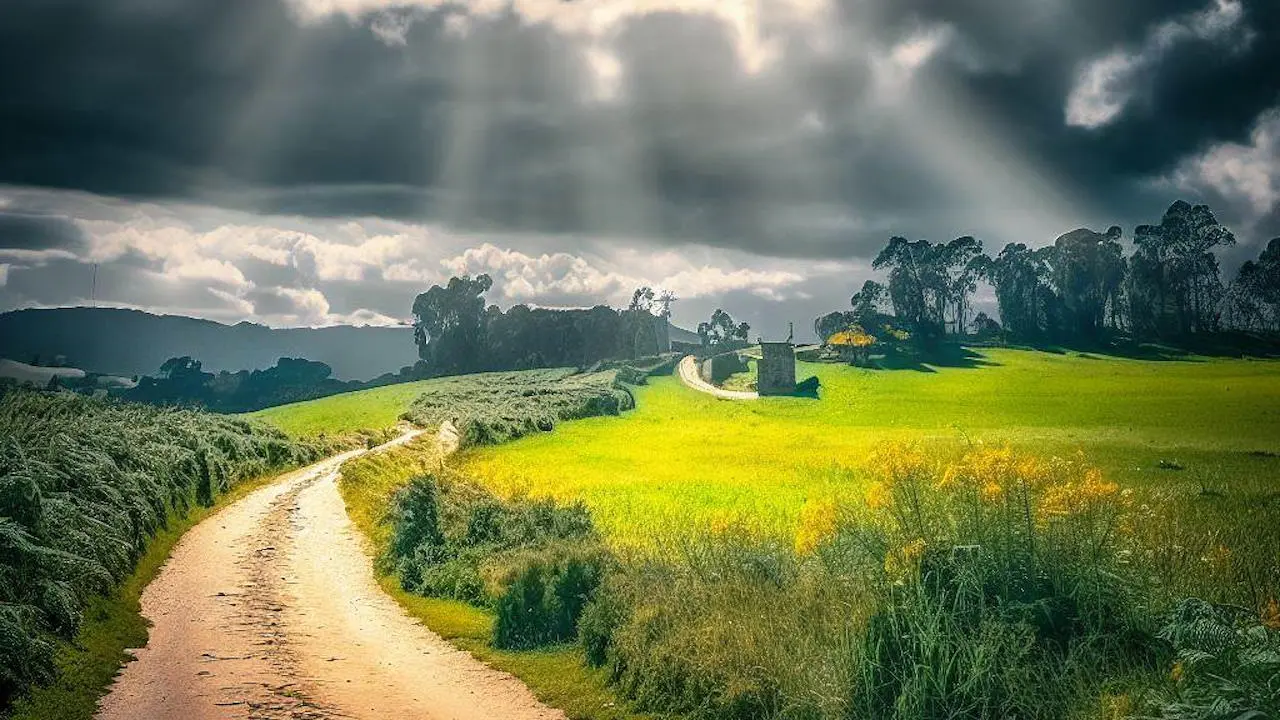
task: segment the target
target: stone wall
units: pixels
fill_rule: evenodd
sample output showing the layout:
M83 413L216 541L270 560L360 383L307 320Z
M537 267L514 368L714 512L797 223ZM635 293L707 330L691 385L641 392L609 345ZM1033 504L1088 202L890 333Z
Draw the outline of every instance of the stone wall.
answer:
M794 345L789 342L761 342L762 358L757 365L758 369L757 389L760 395L790 395L795 393L796 381Z

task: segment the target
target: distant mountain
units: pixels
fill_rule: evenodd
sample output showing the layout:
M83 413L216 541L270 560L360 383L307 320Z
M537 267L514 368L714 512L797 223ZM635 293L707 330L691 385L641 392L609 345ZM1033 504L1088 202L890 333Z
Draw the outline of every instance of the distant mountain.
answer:
M336 378L366 380L416 362L417 356L411 327L356 327L298 328L276 329L246 322L230 325L182 316L156 315L136 310L82 307L20 310L0 314L0 357L28 363L37 356L46 364L61 354L66 365L92 372L128 376L156 373L163 362L171 357L190 356L201 361L206 372L264 369L273 366L279 357L296 357L330 364Z

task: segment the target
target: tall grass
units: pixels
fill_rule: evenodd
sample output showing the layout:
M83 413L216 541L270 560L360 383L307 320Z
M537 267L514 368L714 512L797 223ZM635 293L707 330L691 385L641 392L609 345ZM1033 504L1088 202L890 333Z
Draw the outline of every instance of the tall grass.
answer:
M633 395L619 380L619 370L581 374L573 368L470 375L442 379L429 385L404 415L407 419L421 426L434 426L445 420L452 420L457 427L464 445L493 445L541 431L551 431L560 421L604 415L616 415L635 406Z
M1178 646L1160 626L1184 586L1169 587L1143 554L1148 513L1176 512L1176 507L1153 510L1079 458L1048 458L981 446L959 456L893 443L876 450L864 468L870 481L862 501L846 506L822 501L803 513L794 538L762 535L751 526L727 526L659 551L624 557L585 611L579 628L584 651L642 711L682 713L695 718L1095 718L1100 696L1123 699L1116 717L1218 717L1212 714L1179 714L1188 698L1162 699L1160 692L1172 662L1181 656L1193 678L1191 658L1203 663L1196 695L1202 709L1225 696L1238 713L1268 710L1276 700L1265 694L1280 681L1280 659L1258 654L1280 643L1280 611L1272 598L1237 612L1254 620L1211 659ZM1246 669L1252 685L1207 682L1222 667ZM1254 555L1259 577L1275 572L1280 559Z
M0 397L0 708L31 685L51 681L57 647L73 639L89 600L107 593L126 576L172 513L181 513L195 504L207 505L242 479L316 459L324 448L292 441L279 432L241 420L205 413L95 400L69 394L11 391Z

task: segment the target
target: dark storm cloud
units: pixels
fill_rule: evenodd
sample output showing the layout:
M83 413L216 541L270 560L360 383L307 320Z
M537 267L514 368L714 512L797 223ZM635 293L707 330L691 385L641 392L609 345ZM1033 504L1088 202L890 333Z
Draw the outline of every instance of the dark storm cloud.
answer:
M7 212L0 209L0 257L6 249L30 252L53 251L77 252L83 250L86 245L83 233L72 221L61 217L23 212Z
M1242 23L1252 31L1252 43L1234 54L1211 42L1181 42L1139 77L1140 93L1114 121L1093 129L1066 126L1063 105L1085 64L1116 49L1138 50L1158 24L1214 6L1212 0L989 2L982 0L843 1L833 47L821 52L789 24L765 28L784 50L772 61L749 71L730 27L712 16L671 12L632 17L606 43L619 65L617 88L596 98L599 80L583 43L568 40L549 24L529 24L516 15L472 19L465 33L449 29L448 19L465 7L407 11L398 23L333 16L301 22L278 0L54 0L9 0L0 7L0 183L51 186L115 195L194 199L264 212L324 216L367 215L427 219L466 229L638 237L674 244L698 241L779 257L867 257L891 232L926 233L939 240L1000 210L968 207L953 178L939 178L908 127L876 104L877 62L922 28L949 27L948 45L919 70L920 80L990 121L1013 152L1083 202L1079 221L1134 221L1152 211L1141 184L1211 143L1244 139L1258 114L1280 102L1274 68L1280 66L1280 5L1270 0L1248 0ZM1046 239L1067 228L1046 227Z

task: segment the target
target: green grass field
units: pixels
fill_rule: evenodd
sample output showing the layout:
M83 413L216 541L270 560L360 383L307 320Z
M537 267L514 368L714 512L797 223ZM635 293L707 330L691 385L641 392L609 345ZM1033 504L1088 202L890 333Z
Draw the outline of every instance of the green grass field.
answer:
M646 544L653 538L728 522L790 533L805 501L857 497L864 491L858 468L871 447L893 438L960 447L969 442L1008 445L1042 455L1079 453L1123 485L1183 487L1199 491L1246 485L1259 490L1280 485L1280 362L1199 358L1161 361L985 348L970 367L886 371L801 363L797 376L819 375L822 399L774 398L748 403L724 402L686 389L675 378L659 378L637 391L638 409L621 417L580 420L507 445L468 450L460 460L461 468L505 495L520 492L586 500L600 525L616 542ZM1184 469L1161 469L1162 460Z
M392 385L336 395L319 399L269 408L252 413L248 417L264 420L295 436L335 435L362 430L380 430L392 426L417 398L437 379Z

